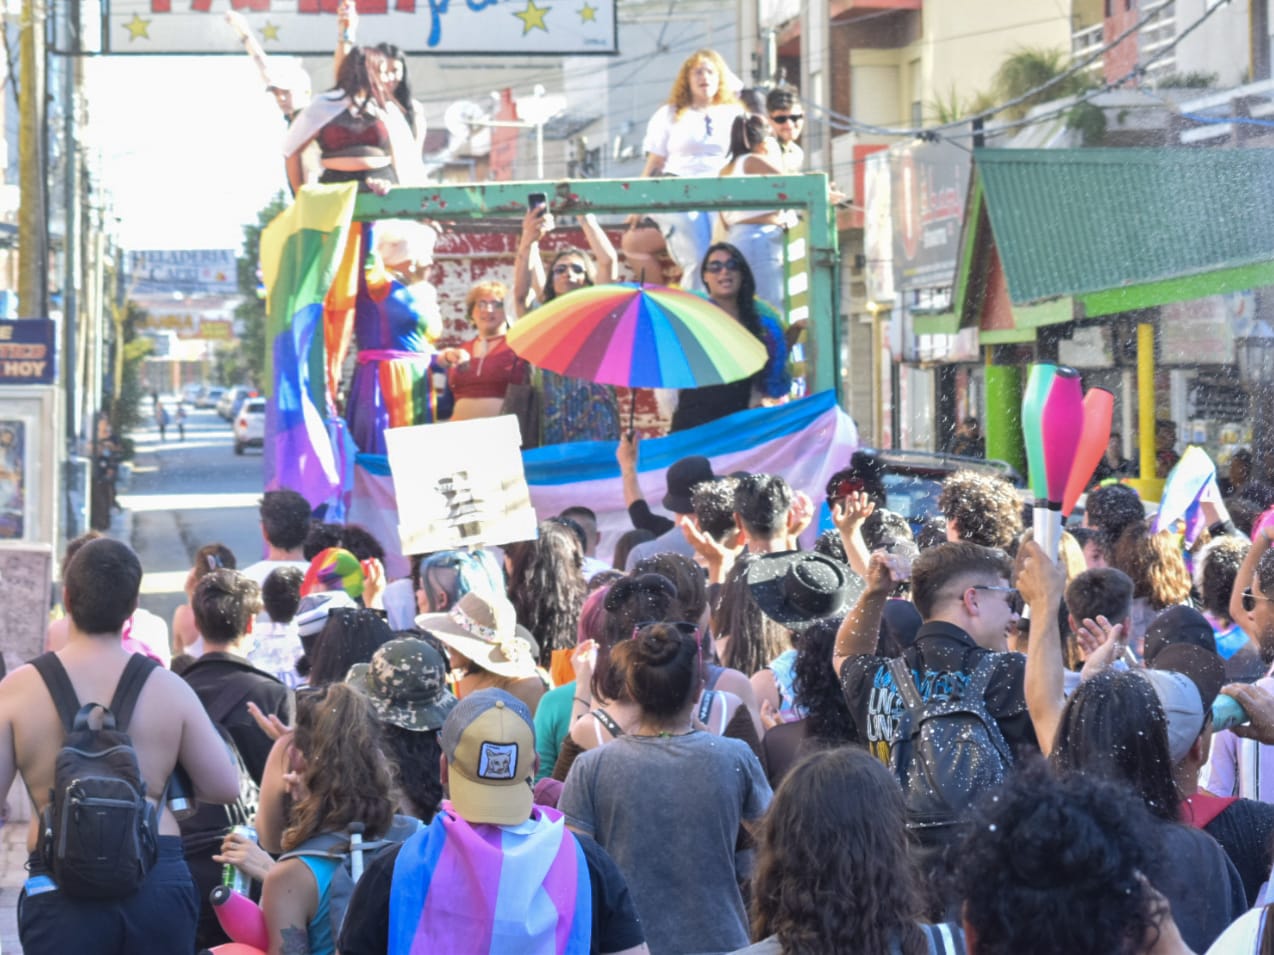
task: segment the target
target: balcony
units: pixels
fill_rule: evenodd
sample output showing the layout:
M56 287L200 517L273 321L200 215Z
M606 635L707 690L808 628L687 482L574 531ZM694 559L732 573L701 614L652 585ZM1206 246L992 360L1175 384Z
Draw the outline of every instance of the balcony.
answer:
M1173 44L1177 36L1175 0L1152 0L1135 11L1138 22L1148 16L1152 17L1136 36L1138 53L1138 62L1143 64ZM1104 21L1073 31L1071 49L1073 61L1085 60L1098 52L1106 43ZM1147 72L1152 75L1172 72L1176 65L1175 56L1170 52L1151 63L1147 68ZM1099 57L1086 67L1084 72L1100 77L1103 69L1103 59Z

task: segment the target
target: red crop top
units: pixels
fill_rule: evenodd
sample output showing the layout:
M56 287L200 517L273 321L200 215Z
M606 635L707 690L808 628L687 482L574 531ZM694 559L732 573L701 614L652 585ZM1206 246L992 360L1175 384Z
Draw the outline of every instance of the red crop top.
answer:
M472 356L469 362L450 369L448 376L449 384L454 396L458 400L466 398L503 398L509 385L527 383L529 376L529 367L507 344L505 338L488 341L490 348L484 356L476 358L475 353L479 338L472 339L460 346Z
M355 116L347 109L321 128L317 138L323 157L357 157L390 156L390 147L388 132L384 122L375 116Z

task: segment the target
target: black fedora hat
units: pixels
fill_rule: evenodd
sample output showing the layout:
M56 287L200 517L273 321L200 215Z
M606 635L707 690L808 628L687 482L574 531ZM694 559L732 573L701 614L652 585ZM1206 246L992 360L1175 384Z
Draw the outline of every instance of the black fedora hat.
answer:
M666 494L663 500L663 508L678 514L688 514L693 513L691 494L695 486L702 482L711 481L715 478L710 461L704 456L692 456L680 459L672 464L666 473Z
M800 630L819 620L840 613L846 605L852 573L846 565L816 552L787 551L759 556L749 565L747 581L752 596L765 615L790 629Z

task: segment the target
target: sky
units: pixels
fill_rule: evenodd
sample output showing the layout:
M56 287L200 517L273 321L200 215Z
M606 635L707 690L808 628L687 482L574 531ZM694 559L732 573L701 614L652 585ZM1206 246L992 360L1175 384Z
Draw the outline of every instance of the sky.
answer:
M101 150L103 181L112 198L118 239L124 249L173 249L240 248L245 224L256 223L257 214L276 192L287 188L280 146L285 122L246 54L242 56L110 56L87 59L85 78L89 119L84 142Z

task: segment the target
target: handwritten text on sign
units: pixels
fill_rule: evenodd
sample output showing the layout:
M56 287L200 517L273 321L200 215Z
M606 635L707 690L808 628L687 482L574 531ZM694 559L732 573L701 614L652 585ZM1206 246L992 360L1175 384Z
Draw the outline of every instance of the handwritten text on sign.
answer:
M409 53L557 54L567 55L616 53L616 0L356 0L359 14L358 43L369 45L390 41ZM190 53L239 52L241 48L234 30L223 21L226 0L113 0L109 4L107 50L114 53ZM337 0L231 0L229 7L243 14L268 53L329 53L337 42Z
M50 319L21 319L17 320L0 320L0 384L49 384L53 382L55 373L54 358L54 322Z

